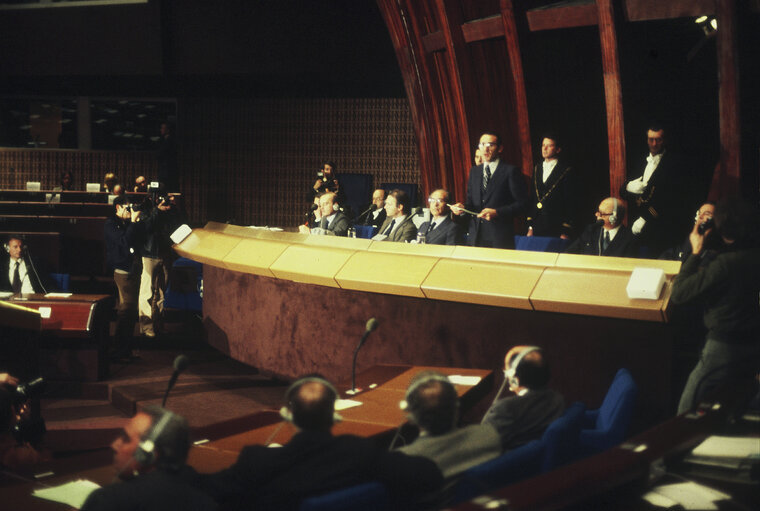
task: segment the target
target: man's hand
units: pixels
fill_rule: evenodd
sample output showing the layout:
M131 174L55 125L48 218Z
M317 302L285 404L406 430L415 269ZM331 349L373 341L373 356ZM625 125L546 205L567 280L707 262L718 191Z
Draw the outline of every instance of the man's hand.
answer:
M18 379L15 377L7 373L0 373L0 384L4 384L13 386L17 386L18 384Z
M319 180L318 178L313 187L313 189L317 192L322 185L324 181L320 178Z
M498 214L496 210L492 208L484 208L477 216L477 218L482 218L488 221L489 221L493 218L497 218Z
M303 234L310 234L310 230L308 226L306 225L299 225L299 232Z
M632 224L631 231L634 235L636 235L640 234L644 227L646 223L646 220L641 217L640 217Z
M163 198L160 203L156 206L159 210L163 211L167 211L171 208L171 204L167 204L165 200Z
M449 206L449 207L453 214L460 216L464 213L463 208L464 210L464 204L460 202L457 203Z
M531 227L529 227L526 236L528 237L532 237L534 235L533 232L533 228Z
M689 236L689 240L692 247L692 253L696 255L702 252L705 237L712 231L712 228L708 229L704 234L699 234L699 223L695 223L693 227L692 231Z
M631 181L627 183L626 188L627 191L633 194L639 195L643 193L646 187L643 182L643 178L639 178Z
M131 220L134 224L134 222L138 222L140 218L140 211L135 211L134 208L131 212Z
M565 234L561 234L560 237L560 239L566 240L569 239L569 236Z

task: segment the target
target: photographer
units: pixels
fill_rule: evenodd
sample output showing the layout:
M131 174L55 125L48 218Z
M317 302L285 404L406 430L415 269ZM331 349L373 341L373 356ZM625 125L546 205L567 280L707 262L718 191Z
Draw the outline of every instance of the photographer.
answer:
M755 376L760 368L760 305L757 300L760 293L760 249L757 211L746 202L741 200L722 200L715 208L713 229L700 229L700 222L696 222L689 237L692 252L683 264L674 282L670 300L675 304L700 303L704 308L703 320L707 331L706 340L698 363L691 373L681 396L678 408L679 414L694 408L705 396L727 382ZM705 241L714 229L725 245L713 258L706 257Z
M141 334L151 338L156 336L155 323L163 309L164 292L168 279L169 271L173 258L171 233L183 223L173 195L166 193L164 188L151 183L148 195L144 203L140 206L141 220L143 224L144 242L140 251L142 262L142 271L138 302L139 320Z
M18 380L7 373L0 373L0 467L13 471L23 471L32 467L44 458L42 454L34 447L41 439L45 431L44 421L38 416L34 419L31 409L31 399L39 393L44 382L42 378L28 384L21 384L17 386Z
M126 196L119 196L114 201L115 210L113 215L107 219L104 228L104 237L106 249L106 258L108 267L113 270L113 278L118 290L117 319L114 341L114 348L111 358L129 358L132 354L133 335L136 318L136 309L139 286L140 270L140 259L135 256L135 249L138 245L142 224L138 223L141 213L132 208Z

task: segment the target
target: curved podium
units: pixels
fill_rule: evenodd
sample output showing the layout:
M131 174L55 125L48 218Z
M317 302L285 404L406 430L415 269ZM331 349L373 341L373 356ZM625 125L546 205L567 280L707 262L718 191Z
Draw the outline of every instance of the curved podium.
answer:
M478 248L404 244L279 232L209 222L174 248L180 255L204 263L204 323L210 345L269 374L290 378L315 371L337 381L350 375L352 353L369 317L376 317L380 325L359 353L358 369L378 364L403 364L500 369L506 349L517 343L543 346L553 370L553 386L562 391L568 401L582 399L591 407L599 404L618 367L628 367L642 388L642 401L654 420L670 412L672 343L667 322L671 281L680 268L679 262L597 257ZM661 267L668 277L658 300L628 299L625 287L633 267Z

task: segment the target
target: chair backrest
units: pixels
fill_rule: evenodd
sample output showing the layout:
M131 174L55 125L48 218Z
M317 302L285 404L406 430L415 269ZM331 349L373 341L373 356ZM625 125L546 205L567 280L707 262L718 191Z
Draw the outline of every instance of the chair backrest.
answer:
M409 183L382 183L380 187L386 191L386 195L391 191L395 189L399 189L404 191L408 195L410 199L411 207L413 208L417 206L417 192L418 188L417 184Z
M473 498L483 493L497 489L538 474L541 467L545 444L542 440L535 440L509 451L494 459L471 468L461 474L454 488L452 504L459 503Z
M387 490L384 485L378 482L370 482L339 490L315 497L304 499L299 507L299 511L347 511L359 509L363 511L383 511L390 508L390 500Z
M70 274L66 273L50 273L49 276L50 280L53 285L54 289L59 292L70 292Z
M565 239L552 237L526 236L521 236L515 235L514 237L516 250L547 252L553 252L562 253L569 246L570 241Z
M353 217L362 212L363 208L368 207L372 193L372 188L373 176L369 174L347 173L341 173L339 176L341 189L345 195L345 203L343 206L348 206L351 213L350 221L354 221Z
M585 406L582 402L574 402L565 412L562 417L558 418L548 426L542 437L546 445L542 465L542 471L547 472L566 464L576 459L580 453L578 446Z
M610 445L615 445L623 440L631 420L636 399L638 392L638 388L629 371L622 367L617 372L600 408L595 425L596 429L604 431L615 430L619 439Z
M357 234L357 238L371 239L377 232L378 228L374 226L368 225L370 226L360 225L354 225Z

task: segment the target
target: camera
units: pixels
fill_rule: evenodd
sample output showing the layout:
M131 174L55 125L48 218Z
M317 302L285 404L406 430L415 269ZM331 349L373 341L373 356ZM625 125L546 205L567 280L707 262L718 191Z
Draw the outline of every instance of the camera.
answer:
M12 398L13 405L18 406L22 405L28 401L41 395L45 388L45 379L41 377L26 383L22 383L17 386Z
M706 221L698 226L697 231L700 235L704 235L708 230L713 228L715 226L714 219L709 217Z
M39 411L33 408L31 417L22 417L17 423L13 425L12 434L17 443L21 444L28 443L33 446L40 442L46 431L46 427L44 419L39 416ZM45 387L45 380L41 377L29 382L17 385L16 389L11 398L13 406L18 410L24 405L31 400L40 397Z

